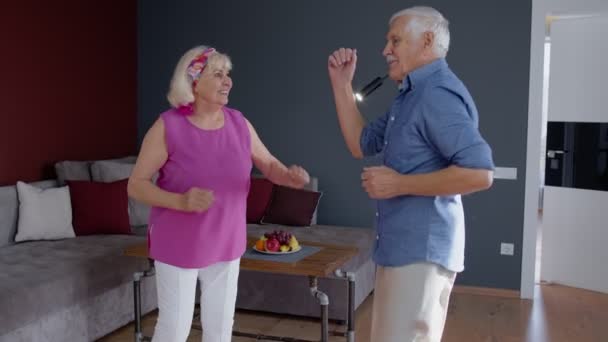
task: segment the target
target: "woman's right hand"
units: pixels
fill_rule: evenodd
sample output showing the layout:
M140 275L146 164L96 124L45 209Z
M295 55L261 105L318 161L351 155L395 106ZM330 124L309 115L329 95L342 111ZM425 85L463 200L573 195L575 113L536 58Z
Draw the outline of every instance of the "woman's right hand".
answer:
M212 191L202 189L193 187L181 196L181 207L183 211L190 212L195 212L199 213L208 210L214 202L214 196Z

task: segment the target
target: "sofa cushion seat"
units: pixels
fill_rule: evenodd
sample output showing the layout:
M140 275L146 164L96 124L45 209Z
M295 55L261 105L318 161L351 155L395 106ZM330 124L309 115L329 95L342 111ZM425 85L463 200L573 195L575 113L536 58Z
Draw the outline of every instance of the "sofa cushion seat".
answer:
M0 335L43 318L47 315L63 308L90 300L96 296L128 282L132 281L133 273L144 269L147 263L145 259L126 257L122 255L124 248L135 243L144 242L146 237L118 235L94 235L56 241L38 241L15 244L0 249L0 312L7 313L0 315Z

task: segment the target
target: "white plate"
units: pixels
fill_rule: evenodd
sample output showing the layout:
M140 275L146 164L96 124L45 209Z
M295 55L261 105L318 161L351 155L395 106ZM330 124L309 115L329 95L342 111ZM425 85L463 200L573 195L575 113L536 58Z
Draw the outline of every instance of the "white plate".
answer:
M257 252L265 254L278 255L286 254L290 254L295 253L301 250L302 248L301 246L297 246L299 247L295 250L291 250L286 252L278 252L266 251L258 250L254 245L253 250L255 250Z

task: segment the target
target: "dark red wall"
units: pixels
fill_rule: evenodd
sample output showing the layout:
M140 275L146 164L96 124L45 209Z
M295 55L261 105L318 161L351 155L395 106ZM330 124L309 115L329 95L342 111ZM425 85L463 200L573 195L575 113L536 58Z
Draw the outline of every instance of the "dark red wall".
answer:
M0 185L11 184L18 180L31 181L55 177L52 163L59 160L79 160L111 158L135 153L137 134L137 2L133 0L95 1L40 1L24 0L3 3L0 8Z

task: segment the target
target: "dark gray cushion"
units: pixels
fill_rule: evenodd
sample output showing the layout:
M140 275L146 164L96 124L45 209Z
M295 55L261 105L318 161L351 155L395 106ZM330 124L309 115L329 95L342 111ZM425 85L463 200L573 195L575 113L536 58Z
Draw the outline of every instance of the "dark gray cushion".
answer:
M112 161L95 161L91 166L91 170L92 180L98 182L112 182L129 178L133 169L134 164L130 163L123 163Z
M107 182L113 182L119 180L126 179L130 177L136 161L136 157L125 157L127 158L112 160L102 160L93 162L91 166L92 181ZM154 174L153 181L155 181L158 175Z
M80 180L89 181L94 180L92 177L90 168L94 161L71 161L68 160L55 163L55 169L58 183L61 187L66 184L66 180ZM122 163L135 163L137 156L128 156L126 157L104 160L107 161Z
M18 199L16 186L4 186L0 188L0 248L9 245L14 244L14 239L17 230L18 208Z
M144 237L117 235L100 235L98 236L86 236L58 241L36 241L17 244L0 249L0 312L9 313L0 315L0 336L12 330L39 320L55 312L79 303L83 303L104 292L131 281L134 272L145 269L146 259L122 256L124 248L132 244L144 242Z
M18 212L19 204L16 186L8 186L0 187L0 247L14 244L14 239L17 231L18 219ZM58 186L56 180L48 180L44 181L29 183L40 188L45 189Z
M57 180L60 186L64 186L66 184L66 180L87 181L91 181L91 177L89 169L91 163L88 161L61 161L54 164L57 177Z

